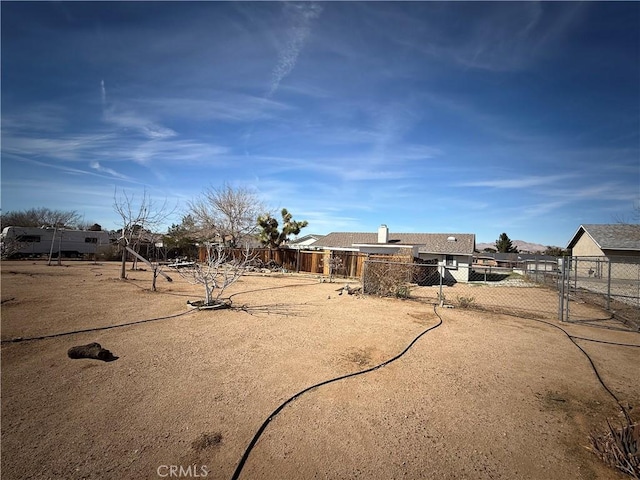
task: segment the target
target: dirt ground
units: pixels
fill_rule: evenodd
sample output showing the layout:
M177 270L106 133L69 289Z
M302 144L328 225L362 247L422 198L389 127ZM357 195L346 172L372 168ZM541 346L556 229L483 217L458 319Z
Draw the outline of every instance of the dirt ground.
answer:
M172 273L173 283L158 279L158 292L151 292L151 272L128 271L129 281L119 281L117 263L64 262L62 267L27 261L1 263L2 312L2 479L124 479L195 478L230 479L257 429L282 402L305 388L331 378L371 367L397 355L428 327L443 323L420 338L401 358L377 370L310 390L285 407L266 427L240 472L241 479L619 479L627 478L606 466L587 448L589 433L606 429L606 420L620 421L618 406L600 385L584 354L557 328L532 320L482 311L436 308L426 301L338 295L341 283L322 283L315 277L290 274L245 276L229 290L234 309L197 312L189 309L185 301L201 299L204 292ZM640 408L640 348L577 340L593 360L603 380L638 420ZM604 341L640 345L640 334L621 330L562 324L572 335ZM119 358L113 362L67 358L68 348L97 341ZM150 321L126 326L17 342L7 341L117 325L142 320ZM527 296L529 290L521 288L511 295Z

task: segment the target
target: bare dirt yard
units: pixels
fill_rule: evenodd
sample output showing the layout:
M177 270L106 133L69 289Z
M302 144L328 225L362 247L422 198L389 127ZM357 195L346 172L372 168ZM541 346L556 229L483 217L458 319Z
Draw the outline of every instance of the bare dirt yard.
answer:
M151 271L128 271L128 281L119 281L116 263L65 262L61 267L30 261L1 262L2 298L2 479L125 479L192 478L231 479L254 434L280 404L301 390L328 379L373 367L399 354L422 332L441 323L418 339L403 356L381 368L312 389L285 406L264 429L238 476L243 479L627 479L602 463L589 449L589 433L605 431L607 418L618 425L622 417L618 405L601 386L586 356L557 328L531 319L477 310L437 308L427 300L406 300L337 294L342 283L322 283L315 277L291 274L247 275L229 289L234 309L207 311L190 310L185 301L202 299L204 291L172 273L173 283L158 279L158 292L151 292ZM640 348L584 340L640 345L639 333L583 325L561 324L591 357L604 382L638 420L640 409ZM68 349L96 341L118 358L114 361L68 358ZM527 296L528 288L505 290L504 295ZM98 329L143 320L150 321L106 329Z

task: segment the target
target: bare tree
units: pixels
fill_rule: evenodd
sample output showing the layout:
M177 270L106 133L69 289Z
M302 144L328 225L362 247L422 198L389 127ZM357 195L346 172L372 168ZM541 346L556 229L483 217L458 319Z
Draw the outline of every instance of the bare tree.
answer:
M20 241L17 236L11 236L3 239L0 243L0 258L4 260L5 259L9 259L19 254L20 250L26 246L25 242Z
M151 198L145 190L142 195L137 200L134 194L129 194L123 190L119 193L116 189L114 192L114 199L113 208L120 218L122 227L118 241L122 251L122 261L121 266L120 279L126 279L126 267L127 251L125 247L136 247L140 241L145 232L150 232L159 227L174 210L169 211L166 199L162 204L156 204Z
M76 229L86 231L99 231L103 230L101 225L94 222L88 221L81 221L75 225Z
M221 188L208 187L203 193L201 197L189 203L190 213L194 220L199 237L233 247L239 245L244 238L254 233L257 229L256 219L264 212L264 208L256 194L244 187L235 188L225 183Z
M342 257L336 256L334 251L331 251L327 261L329 268L329 282L332 283L334 275L344 267L344 263ZM321 264L324 264L324 255L321 259Z
M76 224L80 221L81 217L79 213L75 211L53 210L43 207L19 211L11 211L4 213L0 216L0 221L2 228L9 226L35 227L48 226L62 228L72 226Z
M204 263L193 262L186 265L177 265L176 268L180 275L190 283L203 286L205 290L205 302L194 302L193 305L211 308L229 306L230 303L221 301L221 297L227 287L233 284L244 274L254 257L247 246L239 257L231 257L222 245L209 245L207 247L207 257Z
M54 248L54 244L58 230L66 228L67 225L74 223L78 223L80 216L76 211L68 211L50 210L46 208L41 208L36 210L35 211L37 216L44 221L43 225L53 226L54 230L48 261L48 265L51 266L53 252ZM62 230L58 235L57 265L61 265L61 258L62 254L60 250L63 232Z
M640 225L640 199L638 199L633 202L631 213L627 215L616 215L615 218L616 223L623 224L636 225Z
M129 247L124 247L136 258L138 258L148 265L152 270L153 274L152 287L153 292L157 291L156 285L157 283L157 278L160 274L168 281L172 283L173 279L163 272L163 265L157 262L151 262L147 259L138 254L137 252Z

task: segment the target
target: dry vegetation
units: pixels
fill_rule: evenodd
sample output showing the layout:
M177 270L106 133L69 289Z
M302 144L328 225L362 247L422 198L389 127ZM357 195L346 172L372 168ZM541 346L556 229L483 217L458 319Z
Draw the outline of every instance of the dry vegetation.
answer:
M9 479L85 479L161 478L172 465L215 479L230 479L253 434L276 407L298 391L322 381L379 364L403 350L419 333L439 322L431 302L433 287L412 290L413 300L337 294L338 283L320 283L316 277L289 275L244 275L229 291L234 309L207 311L188 310L186 301L202 299L201 289L174 275L174 283L158 282L158 292L151 292L152 272L128 271L128 281L118 281L118 265L70 262L60 267L28 262L2 262L2 477ZM585 356L557 329L533 320L485 311L437 308L443 324L422 337L402 358L378 370L312 390L291 403L268 425L246 462L240 478L331 478L608 479L625 478L591 452L590 436L622 421L619 408L598 382ZM602 378L637 419L640 402L637 367L640 363L640 349L578 340L594 361ZM640 344L639 334L582 325L562 325L574 335L609 342ZM69 348L96 342L119 358L113 361L68 358ZM533 296L531 302L541 304L548 290L503 288L501 295ZM9 343L14 338L42 337L80 330L85 332ZM473 290L474 301L487 304L483 288ZM537 313L549 321L554 311ZM499 300L495 288L488 298Z

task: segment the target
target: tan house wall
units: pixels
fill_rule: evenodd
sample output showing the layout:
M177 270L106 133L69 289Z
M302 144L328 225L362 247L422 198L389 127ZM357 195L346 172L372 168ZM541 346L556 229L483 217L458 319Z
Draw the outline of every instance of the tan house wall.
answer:
M579 277L607 279L610 275L611 279L620 280L633 280L637 281L640 277L640 257L637 250L630 250L600 249L594 241L584 230L578 239L572 249L572 255L574 258L572 267L573 273Z
M605 254L603 252L597 245L589 235L586 232L581 235L579 239L574 246L572 250L572 256L602 256Z

